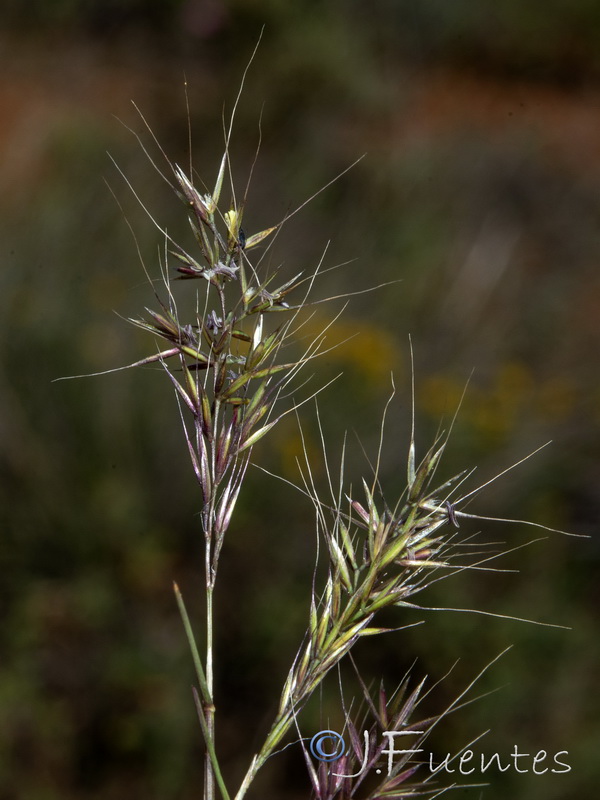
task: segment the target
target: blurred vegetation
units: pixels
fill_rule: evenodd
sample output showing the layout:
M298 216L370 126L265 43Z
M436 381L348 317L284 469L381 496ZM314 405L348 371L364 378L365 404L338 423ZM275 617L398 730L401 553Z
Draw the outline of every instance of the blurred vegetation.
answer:
M600 8L589 0L532 7L512 0L487 8L473 1L281 3L274 0L124 0L120 2L5 0L0 11L3 58L0 187L1 319L0 356L0 706L0 799L196 798L201 784L200 738L189 693L193 673L170 587L175 578L193 599L200 569L198 499L169 387L155 369L53 384L56 377L111 369L147 354L149 342L116 316L136 315L150 295L125 218L134 230L144 261L157 278L161 238L106 155L107 149L152 213L174 235L187 236L183 211L116 115L160 157L129 101L135 99L166 152L184 165L189 160L183 74L187 75L195 167L211 183L220 157L222 105L230 109L245 66L264 23L266 29L240 104L234 146L238 183L244 186L262 130L246 217L249 234L275 223L367 150L367 157L284 226L272 259L290 273L313 268L329 243L323 267L351 262L325 274L317 288L321 298L399 281L355 298L330 333L341 345L320 362L310 387L344 373L319 399L331 460L335 463L345 428L351 431L350 475L369 469L360 448L373 457L393 369L398 392L388 419L384 466L388 491L402 484L410 422L410 333L415 351L418 440L425 449L440 424L447 428L468 382L443 469L449 474L478 464L474 487L548 440L553 444L488 489L472 506L480 513L528 519L593 536L589 541L550 537L501 561L520 573L460 576L431 589L430 605L470 606L574 627L568 631L451 613L427 614L427 623L360 653L371 672L394 684L417 657L415 676L439 680L459 657L460 663L438 689L438 702L450 702L485 664L508 644L515 645L475 690L503 689L452 716L434 744L443 755L490 728L480 750L504 753L570 750L569 775L492 777L485 798L595 798L598 784L598 561L600 383L597 366L600 334L598 248ZM311 510L291 488L256 472L249 480L223 560L219 603L220 734L231 774L240 773L266 725L305 622L315 547ZM271 469L294 481L301 447L297 426L288 419L258 454ZM299 756L292 747L264 775L264 796L305 797L307 783ZM315 415L307 405L301 418L318 477L324 479ZM485 533L514 547L535 537L531 529L490 524ZM340 705L333 686L322 711L339 724ZM319 710L309 710L305 728L319 730Z

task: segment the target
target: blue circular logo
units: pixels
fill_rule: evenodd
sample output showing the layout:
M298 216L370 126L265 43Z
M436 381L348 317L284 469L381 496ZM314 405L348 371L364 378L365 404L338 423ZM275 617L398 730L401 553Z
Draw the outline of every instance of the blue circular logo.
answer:
M344 754L345 748L345 743L343 737L337 732L330 730L323 730L313 736L310 743L310 751L315 758L321 761L330 763L338 760Z

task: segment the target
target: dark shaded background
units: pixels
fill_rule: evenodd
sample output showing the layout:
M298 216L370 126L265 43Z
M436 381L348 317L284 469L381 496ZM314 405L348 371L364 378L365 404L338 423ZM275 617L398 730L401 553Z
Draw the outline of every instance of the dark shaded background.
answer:
M344 428L352 431L348 471L356 484L368 468L360 446L373 456L392 369L399 389L390 413L382 473L389 493L401 491L410 423L409 333L415 350L419 442L426 448L443 418L446 426L474 369L447 453L445 475L478 464L472 487L552 438L552 444L478 498L472 510L532 520L591 536L583 541L554 535L501 561L519 574L473 574L442 583L426 599L430 605L469 606L573 627L568 631L461 614L429 613L426 625L359 648L365 672L396 684L416 657L415 676L438 680L460 659L431 702L438 709L452 700L482 667L509 644L514 645L472 693L500 689L448 719L432 744L442 756L490 729L478 748L487 754L569 750L568 775L490 774L485 799L596 798L599 780L598 510L600 277L598 272L600 161L600 8L591 0L545 3L543 9L512 0L495 6L467 0L398 1L156 0L5 0L0 11L0 250L1 256L0 487L0 799L188 800L201 794L201 740L191 701L192 668L170 588L176 578L200 620L202 591L199 504L170 389L154 369L55 384L55 377L103 370L141 358L153 345L115 315L135 315L152 300L125 219L130 220L146 262L156 275L160 238L107 156L108 150L158 220L175 235L187 235L183 210L150 167L128 125L149 139L130 101L134 99L171 158L188 162L184 74L188 86L195 167L212 184L221 157L223 108L230 111L243 71L264 24L264 34L239 107L232 154L240 186L246 179L262 126L262 143L245 220L249 234L272 224L365 152L367 157L285 226L272 256L291 275L314 266L330 241L324 266L352 262L323 278L316 291L320 298L399 279L394 286L355 298L331 333L330 342L360 333L321 361L311 387L345 371L319 401L331 453L338 453ZM269 724L281 683L304 629L315 546L311 507L290 488L256 472L251 475L225 549L218 600L220 745L232 787ZM308 784L297 747L268 764L254 796L307 798ZM296 423L289 417L255 455L291 481L300 447ZM306 731L341 725L340 699L333 684L319 709L307 709ZM513 548L536 536L531 528L486 524L484 535ZM319 479L323 479L314 414L309 404L301 416Z

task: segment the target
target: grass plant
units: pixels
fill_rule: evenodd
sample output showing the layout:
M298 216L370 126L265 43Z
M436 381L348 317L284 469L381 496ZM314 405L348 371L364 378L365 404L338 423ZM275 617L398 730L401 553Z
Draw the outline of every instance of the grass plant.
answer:
M177 584L174 591L192 654L197 681L193 694L205 747L204 799L242 800L250 793L258 771L297 734L306 763L313 798L320 800L394 798L436 796L446 791L408 752L388 764L390 732L414 733L410 747L419 750L442 718L464 702L464 694L437 715L422 716L420 702L426 693L423 681L413 688L408 676L391 695L382 683L374 693L372 680L355 667L363 698L359 709L344 703L345 728L351 747L333 763L315 758L302 731L301 712L329 675L345 661L355 665L353 650L359 640L387 633L400 636L403 608L420 608L413 598L434 582L461 571L494 569L489 562L499 554L480 547L460 530L463 519L489 519L467 512L468 501L488 484L463 491L470 469L447 481L435 477L450 433L442 433L420 460L416 452L414 416L405 465L405 478L395 497L387 498L381 488L380 463L385 437L385 412L378 451L358 493L345 475L345 454L341 453L339 475L334 477L323 430L321 434L328 490L322 497L308 457L300 469L299 489L314 506L316 528L327 562L324 582L317 568L307 594L308 621L305 633L281 690L277 711L239 786L235 790L221 768L216 735L214 600L223 548L255 447L285 415L294 414L317 393L299 389L305 367L327 351L327 323L319 335L303 342L303 331L311 313L323 258L314 270L287 277L267 266L269 246L286 220L258 232L246 233L243 224L249 189L238 195L230 159L234 106L215 180L208 191L191 166L186 171L163 155L167 166L163 171L150 159L183 203L193 232L194 249L182 245L163 230L162 289L155 292L156 306L130 322L156 338L158 349L132 366L158 365L174 388L190 460L201 493L200 516L204 547L205 620L199 635ZM182 314L173 289L173 279L181 281L192 299L192 313ZM397 627L392 629L379 622L383 611L396 607ZM289 398L302 390L306 394L300 402Z

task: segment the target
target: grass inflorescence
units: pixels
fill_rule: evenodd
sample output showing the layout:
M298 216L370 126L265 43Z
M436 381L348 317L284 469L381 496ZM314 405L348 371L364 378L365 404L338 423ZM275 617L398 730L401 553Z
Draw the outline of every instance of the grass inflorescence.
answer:
M160 365L175 389L188 452L201 495L200 517L204 543L206 617L200 647L181 592L175 584L175 595L192 653L197 679L194 697L205 745L205 799L243 800L266 761L285 746L294 730L301 732L300 713L328 675L351 657L357 641L402 628L401 608L418 608L411 598L433 582L462 570L483 568L494 555L462 547L460 524L466 518L488 519L467 513L465 504L485 485L460 496L465 474L437 483L436 474L449 437L442 434L419 462L416 455L414 416L406 464L406 477L393 500L387 500L380 486L379 466L384 437L385 414L376 464L358 492L345 482L343 453L337 488L327 467L329 495L322 500L308 459L300 471L300 489L314 505L317 532L328 558L324 583L315 576L307 595L308 621L304 637L283 684L275 717L236 791L231 791L221 768L216 739L217 702L214 693L214 596L221 553L256 444L287 414L298 409L314 392L299 403L289 399L303 367L326 351L326 329L300 347L301 335L320 268L285 279L278 269L267 269L265 256L252 257L275 238L284 221L255 233L247 233L243 225L247 193L237 201L229 153L230 125L213 189L202 188L191 166L188 172L167 159L167 179L186 209L193 235L193 247L184 247L164 231L165 255L162 264L164 292L155 291L156 306L130 322L154 336L159 345L156 351L130 366ZM385 757L380 735L385 731L414 731L420 744L449 710L421 719L416 718L424 683L411 690L407 678L390 697L382 684L375 698L358 671L365 711L362 722L344 706L344 718L351 745L335 764L314 764L300 734L313 796L319 800L395 798L443 793L408 755L394 763L377 782L366 778ZM194 311L184 319L180 314L171 285L176 278L190 288ZM392 629L380 623L381 611L398 608L398 627ZM230 180L231 202L223 203L225 180ZM325 438L321 430L326 465Z

